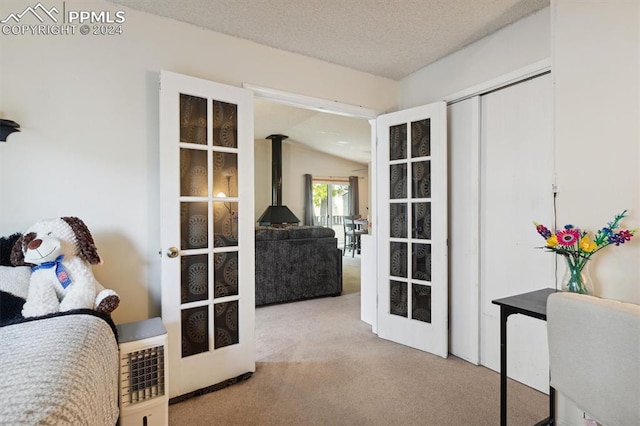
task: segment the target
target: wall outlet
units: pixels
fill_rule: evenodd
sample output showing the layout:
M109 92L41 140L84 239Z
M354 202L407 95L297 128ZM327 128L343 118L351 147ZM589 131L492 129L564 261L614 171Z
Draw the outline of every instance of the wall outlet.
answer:
M587 413L583 413L583 421L584 426L603 426L599 423L594 419L590 417Z

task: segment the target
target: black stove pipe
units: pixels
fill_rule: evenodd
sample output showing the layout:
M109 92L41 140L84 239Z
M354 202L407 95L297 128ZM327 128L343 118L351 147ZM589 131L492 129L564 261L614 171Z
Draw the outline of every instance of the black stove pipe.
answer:
M288 136L279 134L276 134L266 137L272 141L272 205L277 206L282 206L282 141L288 138Z
M282 141L288 138L288 136L279 134L274 134L266 137L272 141L272 205L268 207L258 220L261 225L275 225L298 224L300 221L287 206L282 205Z

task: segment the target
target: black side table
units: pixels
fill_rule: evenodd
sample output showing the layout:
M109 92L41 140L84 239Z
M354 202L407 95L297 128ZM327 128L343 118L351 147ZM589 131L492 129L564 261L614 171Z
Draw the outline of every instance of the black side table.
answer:
M529 292L499 299L493 300L492 303L500 306L500 314L501 318L500 329L501 350L500 385L500 426L507 426L507 320L510 315L515 314L520 314L546 321L546 313L547 297L559 290L548 288ZM542 420L533 426L555 425L555 390L550 386L549 401L549 417Z

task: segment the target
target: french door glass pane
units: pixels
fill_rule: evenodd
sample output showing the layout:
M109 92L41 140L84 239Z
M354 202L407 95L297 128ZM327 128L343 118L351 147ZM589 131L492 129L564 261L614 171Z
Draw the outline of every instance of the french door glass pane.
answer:
M431 281L431 244L412 244L413 251L412 256L412 278L425 281Z
M235 295L238 295L238 252L219 252L214 255L214 297L217 298Z
M213 145L231 148L237 148L237 105L214 100L213 101Z
M238 203L234 202L213 202L214 212L214 247L231 247L238 246Z
M390 242L390 274L393 276L407 278L407 243L401 242Z
M412 158L430 156L430 119L416 121L411 123L411 150Z
M239 343L238 322L238 301L227 302L214 304L214 329L215 333L214 344L215 349L217 349Z
M430 161L421 161L412 163L412 198L431 198L431 170Z
M208 299L208 254L201 254L199 255L183 255L181 258L181 303L186 303L196 301L204 300Z
M407 296L407 283L399 281L395 281L391 280L389 283L389 313L393 315L397 315L403 317L407 317L407 313L409 312L409 302Z
M206 197L208 194L208 170L207 151L181 148L180 151L180 196L201 196Z
M209 351L209 341L208 334L209 321L208 306L181 310L182 342L182 357L185 357Z
M390 206L390 238L407 238L407 207L406 203L391 203Z
M412 319L421 321L431 323L431 287L427 285L415 284L415 282L412 286Z
M390 314L406 317L408 316L408 306L407 283L403 282L396 281L390 280Z
M184 94L180 94L180 110L179 114L180 128L180 142L207 145L207 100L204 98Z
M390 199L402 199L407 198L407 164L394 164L390 166Z
M231 153L213 152L213 195L217 197L234 197L238 195L237 188L238 173L237 170L237 154Z
M181 202L180 216L181 238L181 249L187 249L206 248L208 245L208 202Z
M431 239L431 203L429 202L412 203L412 221L413 239Z
M403 123L403 124L392 126L389 129L390 155L389 157L391 161L395 160L406 159L407 157L407 124Z

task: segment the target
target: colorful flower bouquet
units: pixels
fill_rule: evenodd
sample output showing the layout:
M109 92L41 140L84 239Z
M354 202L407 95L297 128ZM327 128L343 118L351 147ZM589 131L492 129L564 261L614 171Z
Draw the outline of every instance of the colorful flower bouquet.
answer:
M563 290L584 294L588 294L593 291L583 271L589 259L597 252L611 245L619 246L632 238L637 230L619 230L619 223L626 215L626 210L614 218L614 222L610 222L596 233L594 237L587 231L582 230L571 225L565 225L563 230L558 230L553 233L544 225L534 222L537 232L545 239L547 244L544 248L564 256L567 264L567 273L563 281Z

